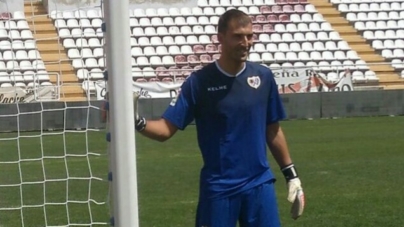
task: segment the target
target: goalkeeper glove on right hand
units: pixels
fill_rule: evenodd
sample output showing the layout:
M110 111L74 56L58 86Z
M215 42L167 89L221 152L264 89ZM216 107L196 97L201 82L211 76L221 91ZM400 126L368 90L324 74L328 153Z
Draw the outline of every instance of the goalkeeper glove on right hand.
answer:
M137 115L136 114L135 125L135 129L140 132L144 130L146 127L147 122L145 118L144 117L140 117Z
M288 198L287 196L288 201L292 203L291 214L292 218L295 220L301 216L303 212L305 204L305 199L303 190L300 179L298 177L297 172L293 164L291 164L281 169L282 172L287 182L288 194Z
M135 92L134 95L133 100L134 98L135 114L135 129L140 132L144 130L146 127L147 122L145 118L144 117L140 117L138 113L138 101L140 96L139 94Z

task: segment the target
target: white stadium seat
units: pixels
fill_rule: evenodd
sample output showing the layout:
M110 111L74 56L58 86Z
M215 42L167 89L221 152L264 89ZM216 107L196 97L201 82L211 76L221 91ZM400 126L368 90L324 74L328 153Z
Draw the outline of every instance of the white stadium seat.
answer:
M102 70L98 68L93 68L95 69L91 69L89 73L89 74L91 78L91 79L98 80L103 79L104 77L103 71Z
M170 15L168 9L166 8L158 8L157 11L157 15L163 17L169 16Z
M77 77L81 80L89 79L90 77L90 75L88 69L81 69L83 68L77 70Z

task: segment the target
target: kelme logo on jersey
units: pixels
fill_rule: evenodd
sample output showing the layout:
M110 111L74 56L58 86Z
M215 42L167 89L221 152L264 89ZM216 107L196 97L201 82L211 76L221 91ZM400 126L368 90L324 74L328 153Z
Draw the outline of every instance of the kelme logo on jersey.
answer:
M247 81L249 85L250 86L256 89L260 86L261 81L259 76L251 76L247 78Z

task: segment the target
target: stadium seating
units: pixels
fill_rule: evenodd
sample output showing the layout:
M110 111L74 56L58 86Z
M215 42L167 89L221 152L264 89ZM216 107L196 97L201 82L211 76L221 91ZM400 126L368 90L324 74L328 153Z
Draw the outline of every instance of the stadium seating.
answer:
M343 64L356 71L354 75L361 74L363 78L368 70L365 62L359 58L357 54L321 16L313 5L304 0L220 0L198 0L198 7L143 9L130 10L131 48L133 72L132 76L135 81L172 81L174 75L182 79L192 71L220 57L220 46L217 41L216 30L216 25L220 15L229 8L237 8L249 14L254 22L255 41L249 57L251 61L259 62L273 68L294 66L299 67L308 66L323 72L331 78L338 79L344 69ZM101 12L95 9L84 11L53 11L51 16L74 67L77 71L80 79L88 78L96 80L102 78L101 72L105 67L105 61L103 47L104 41L103 34L100 27L103 22ZM362 66L354 67L355 63Z
M370 42L373 48L380 52L383 57L391 61L393 67L404 75L404 1L388 0L331 0L332 3L335 4L339 11L345 14L346 19L352 23L353 23L355 28L362 33L362 36Z
M50 84L49 80L49 76L45 68L44 62L42 60L32 33L23 12L17 11L12 14L10 13L2 13L0 16L0 87L9 87L13 86L24 87L33 87L34 85L41 84L45 85Z

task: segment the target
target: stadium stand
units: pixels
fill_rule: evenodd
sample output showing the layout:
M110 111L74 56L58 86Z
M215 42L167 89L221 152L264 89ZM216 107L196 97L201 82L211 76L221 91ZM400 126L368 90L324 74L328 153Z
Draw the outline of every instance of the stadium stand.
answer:
M384 61L391 63L392 68L395 73L391 73L392 76L386 78L386 80L397 81L395 78L396 73L400 75L404 79L404 65L403 61L404 57L404 1L400 0L331 0L332 5L339 10L345 18L357 31L375 51L379 55L383 57ZM402 83L400 79L398 84Z
M237 7L250 15L254 22L255 42L250 55L250 60L267 64L272 67L312 66L322 71L327 71L329 76L335 76L334 69L341 68L341 64L366 64L347 44L317 12L313 6L305 1L290 1L286 4L280 4L273 2L235 2L213 2L199 1L199 7L190 8L150 9L137 9L132 11L130 22L132 34L131 40L132 48L132 61L134 68L133 76L135 81L144 81L144 77L152 81L167 80L172 80L168 73L183 76L187 76L191 70L218 58L220 49L216 35L216 24L220 14L232 7ZM105 68L102 45L104 41L99 27L102 22L100 11L95 10L71 12L55 12L52 16L64 46L67 50L80 79L87 77L89 72L96 72L89 77L94 80L100 78L99 72ZM184 71L174 71L180 68Z
M354 83L358 85L403 85L404 71L403 34L404 14L403 1L337 0L249 0L198 0L198 7L167 8L130 10L131 47L133 71L132 76L134 81L170 81L183 79L192 71L220 57L220 46L217 41L216 24L219 17L226 9L237 8L249 14L254 22L255 42L250 55L250 60L264 64L272 68L285 67L311 67L325 74L331 80L337 80L348 67L352 72ZM85 92L90 92L95 88L88 81L102 80L105 61L103 45L104 39L101 27L103 22L102 13L99 9L91 8L87 10L65 11L52 11L49 15L40 3L35 3L35 8L26 5L25 15L41 15L28 20L28 24L22 20L20 29L17 23L11 25L28 33L30 27L37 44L39 52L42 56L47 71L60 73L63 84L70 86L63 91L66 99L76 100L84 96ZM372 65L386 61L393 64L394 68L388 65ZM24 18L24 14L20 12L19 18ZM30 22L35 22L35 26L31 26ZM391 9L395 11L382 11Z
M0 87L10 87L14 86L28 88L33 87L39 84L43 85L47 85L51 84L50 79L40 54L37 48L35 40L25 17L24 13L20 11L17 11L12 13L6 12L1 13L0 18Z
M404 63L403 65L404 56L404 2L392 1L356 1L332 0L332 3L336 4L338 8L341 12L345 13L347 20L353 23L355 27L367 40L371 42L373 48L377 50L383 57L391 61L394 68L398 70L404 70Z

